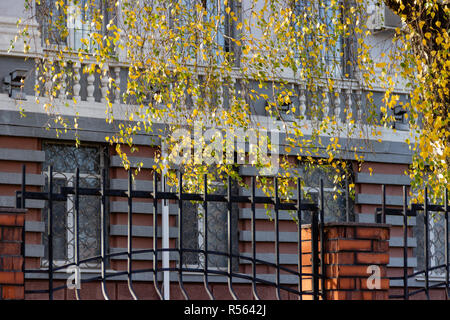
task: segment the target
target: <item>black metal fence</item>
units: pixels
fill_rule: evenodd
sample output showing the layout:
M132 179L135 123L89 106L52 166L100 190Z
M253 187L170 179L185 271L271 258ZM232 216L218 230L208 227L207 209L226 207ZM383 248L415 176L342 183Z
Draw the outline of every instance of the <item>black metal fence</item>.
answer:
M300 178L297 179L297 199L288 201L280 198L278 192L278 179L274 177L275 195L270 197L256 195L256 177L251 178L251 196L234 195L231 188L232 180L228 177L226 195L209 194L206 175L204 181L204 194L187 193L183 191L183 175L179 173L177 192L158 191L159 176L154 172L152 191L141 191L133 190L131 171L128 172L128 190L108 189L106 170L102 170L100 188L80 188L80 173L78 167L74 175L74 183L72 187L61 187L55 192L52 167L48 168L46 192L31 192L26 190L26 169L23 165L21 190L16 192L17 208L26 208L26 199L46 200L47 227L46 234L49 264L46 268L34 269L25 269L24 273L43 273L48 275L48 289L38 290L26 290L25 294L47 293L49 299L53 299L56 291L67 288L67 284L59 286L54 285L55 272L93 261L100 261L100 274L89 278L83 278L81 282L100 281L103 297L109 299L106 283L116 277L126 275L129 292L134 299L139 299L133 287L133 275L140 273L152 273L154 287L160 299L164 298L158 275L165 271L178 273L179 286L185 299L190 299L183 278L183 273L190 272L202 275L205 289L210 299L215 299L210 286L210 275L221 275L226 277L229 292L234 299L238 297L233 287L235 278L251 284L253 297L259 299L257 284L274 287L277 299L281 299L283 290L302 299L305 295L317 299L325 299L324 289L325 285L325 266L319 262L324 260L324 232L323 228L324 214L324 194L323 181L320 179L319 196L319 204L302 201L302 190ZM208 241L207 226L204 235L204 249L196 249L183 247L183 201L196 201L202 204L204 212L203 224L208 225L208 202L221 202L227 205L227 250L223 252L208 249ZM61 265L54 264L54 202L59 201L66 201L68 196L74 197L74 260ZM81 259L79 242L80 238L79 219L80 196L99 196L101 200L100 211L100 254ZM109 197L126 198L128 205L127 228L127 250L122 252L108 252L107 218ZM256 248L255 213L257 204L271 205L274 211L275 246L275 262L256 258ZM148 249L133 249L133 199L152 199L150 205L153 209L153 234L148 236L153 238L153 247ZM279 210L288 210L296 213L297 223L297 238L298 260L296 268L288 268L280 263L280 229ZM251 204L251 256L246 256L233 252L233 240L231 226L233 204ZM158 248L158 208L163 200L172 200L178 203L177 248ZM105 266L109 258L125 255L127 260L127 270L110 273ZM194 253L205 255L206 259L202 267L194 268L183 266L183 254ZM153 255L153 268L133 269L134 256L148 252ZM175 252L178 256L178 266L163 268L157 263L162 252ZM311 272L305 273L302 266L302 244L306 241L311 241ZM219 270L208 266L208 255L221 255L227 258L227 270ZM275 281L270 281L259 276L256 269L257 264L275 268ZM302 212L310 212L311 239L302 239ZM233 267L234 261L250 261L253 271L249 274L238 273ZM282 283L281 272L296 276L299 282L293 286ZM304 290L302 282L306 279L311 280L311 289ZM78 288L75 292L77 300L81 297Z
M428 188L424 189L424 204L412 204L408 206L407 186L403 186L403 209L386 208L386 188L382 184L382 207L376 209L377 222L386 223L386 216L398 216L403 217L403 242L402 246L403 256L403 276L390 276L389 280L402 280L403 284L403 294L393 294L388 297L393 298L402 298L406 300L412 296L424 293L427 299L430 299L430 289L441 288L445 289L446 299L450 298L449 276L450 270L449 244L450 240L449 231L449 209L448 190L445 190L444 197L444 205L430 204L428 198ZM430 266L430 249L431 245L430 236L430 227L432 224L432 213L436 213L442 215L443 225L442 241L444 248L439 248L443 253L442 261ZM414 269L412 265L408 265L408 257L412 255L408 253L408 235L411 231L412 225L408 220L412 217L416 217L416 232L423 226L423 239L418 239L419 232L415 235L417 240L422 242L423 256L423 266L419 266ZM411 291L409 287L409 281L419 276L423 276L424 280L422 289L416 287ZM430 274L436 271L440 271L439 280L435 280L431 285ZM417 219L422 213L424 219ZM421 253L416 252L416 257Z

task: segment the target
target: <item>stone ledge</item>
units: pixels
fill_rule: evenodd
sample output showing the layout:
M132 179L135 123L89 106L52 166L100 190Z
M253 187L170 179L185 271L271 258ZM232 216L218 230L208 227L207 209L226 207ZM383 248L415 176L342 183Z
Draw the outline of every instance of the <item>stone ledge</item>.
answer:
M1 207L0 205L0 214L6 214L11 213L20 214L24 214L28 211L26 209L22 209L9 207Z
M362 222L364 223L356 222L329 222L324 224L325 227L362 227L383 228L391 228L392 226L391 224L375 223L370 223ZM302 228L311 228L311 224L304 224L303 223Z

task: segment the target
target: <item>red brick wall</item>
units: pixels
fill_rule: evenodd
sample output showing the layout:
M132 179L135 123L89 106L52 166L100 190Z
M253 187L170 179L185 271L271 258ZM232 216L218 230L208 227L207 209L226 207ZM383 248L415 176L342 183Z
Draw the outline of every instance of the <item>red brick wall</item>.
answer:
M24 299L24 285L23 262L22 247L23 239L22 234L24 226L24 216L25 210L6 208L0 208L0 299L11 300Z
M330 223L325 226L325 255L324 253L326 276L325 284L326 294L326 299L333 300L367 300L388 299L389 281L386 277L386 271L389 260L389 237L390 225L377 224L344 223ZM303 254L310 258L302 259L304 272L311 272L311 242L306 239L311 239L311 228L306 226L303 231L304 242L302 247ZM369 289L366 282L371 275L367 268L372 265L378 266L380 270L380 289ZM305 279L303 285L305 290L311 289L312 284L311 279ZM321 290L321 284L319 280L319 287Z
M330 241L329 247L335 241L339 246L328 253L326 258L331 267L326 270L332 271L326 285L330 292L330 298L362 298L362 289L361 270L366 271L367 265L374 257L370 255L375 250L387 250L387 241L370 238L371 230L354 235L355 239L350 236L350 230L356 226L347 226L343 236ZM131 297L125 281L107 281L108 293L112 299L130 299ZM135 281L133 287L140 298L147 299L156 299L157 295L153 288L153 283ZM100 283L83 283L81 293L82 299L103 299L101 292ZM185 287L191 299L209 299L202 283L185 283ZM219 283L211 283L211 288L216 298L231 299L227 285ZM140 226L153 226L153 214L135 214L133 216L133 225ZM240 299L252 299L251 284L234 284L233 287ZM263 299L276 299L275 288L258 283L257 288L259 296ZM151 235L144 237L133 237L133 249L151 248L153 239ZM126 236L110 235L109 240L110 247L119 248L126 252ZM127 213L111 211L110 216L110 225L126 225ZM274 222L268 219L256 221L256 230L261 231L273 231L275 227ZM298 250L295 242L280 243L280 254L295 254ZM257 242L257 253L274 253L274 242ZM110 179L127 179L127 173L122 167L110 168ZM27 289L47 289L47 282L43 280L26 280ZM74 290L64 289L55 292L55 299L74 299ZM297 227L293 220L280 221L280 232L286 231L295 232ZM151 158L154 154L154 149L149 147L141 147L138 153L128 155ZM257 274L274 275L275 268L257 264ZM152 268L153 261L133 261L133 269ZM112 260L110 267L115 270L126 270L126 260ZM183 299L180 289L176 283L171 284L171 299ZM152 181L152 171L147 169L141 171L136 180ZM249 220L239 220L239 231L250 231ZM239 246L240 252L250 252L250 243L246 241L240 241ZM251 273L251 264L241 264L238 272ZM26 299L47 299L47 294L29 294ZM280 295L284 299L297 299L297 296L282 290ZM176 216L170 216L170 226L176 226ZM372 292L364 292L364 298L374 298ZM283 264L283 266L296 271L296 265ZM110 197L110 201L123 201L127 199ZM144 199L134 199L134 203L151 201ZM170 247L176 247L175 239L170 239ZM58 287L64 281L55 281L54 286ZM386 254L383 252L382 263L386 261ZM171 261L171 267L176 267L175 261ZM114 149L110 149L111 156L115 155ZM161 215L158 219L158 225L161 226ZM330 228L331 235L337 229ZM27 260L27 267L32 268L37 267L29 265ZM162 242L158 241L158 245L160 248ZM357 270L361 271L359 274L354 274ZM356 264L357 268L349 267ZM306 265L304 272L308 272ZM295 283L292 288L297 289ZM354 293L347 294L349 290ZM387 285L385 280L382 284ZM347 288L343 288L346 284Z
M41 144L41 139L33 137L0 136L0 148L39 151L42 149ZM0 160L0 172L22 174L22 165L26 165L26 174L42 174L42 163L35 161L1 160ZM16 191L20 191L21 185L8 183L10 184L0 184L1 189L0 196L15 196ZM28 221L42 221L42 216L41 209L33 208L27 208L25 220ZM41 233L35 232L26 232L25 237L25 242L28 244L33 244L38 245L42 243L41 237L42 239ZM26 257L26 264L28 269L40 268L40 259L35 257ZM28 185L26 188L27 191L41 191L40 186L32 186Z

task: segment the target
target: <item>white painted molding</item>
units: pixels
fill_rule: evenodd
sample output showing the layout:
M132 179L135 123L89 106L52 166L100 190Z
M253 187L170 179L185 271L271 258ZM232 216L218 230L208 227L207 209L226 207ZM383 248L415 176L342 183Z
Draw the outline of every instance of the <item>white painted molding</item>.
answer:
M15 44L13 49L9 51L12 39L13 41L17 35L18 37L18 28L17 23L19 18L7 16L0 16L0 54L3 55L26 56L33 56L42 52L41 40L40 35L39 29L39 25L35 19L28 20L23 22L19 24L19 28L23 28L25 24L29 26L28 32L30 35L29 46L30 44L30 50L26 55L24 52L24 48L23 41L19 39Z
M70 100L63 100L59 103L55 103L55 108L54 112L64 116L73 116L80 115L84 117L100 119L105 119L105 114L106 104L97 102L79 101L75 104ZM39 113L44 114L48 113L43 108L46 98L40 98L40 104L36 103L35 96L27 96L27 101L16 101L8 97L8 94L0 94L0 110L19 111L19 107L26 113ZM381 132L381 136L372 137L372 135L366 138L375 143L379 138L383 141L396 142L405 143L405 139L409 138L413 144L414 140L410 135L410 131L400 131L384 127L378 127L377 130ZM272 132L284 133L283 127L285 123L266 116L254 115L252 117L255 122L259 122L265 130ZM115 120L128 120L127 114L140 107L136 106L121 104L113 104L112 110ZM298 124L306 136L312 134L312 128L311 121L307 120L301 120ZM360 139L358 131L351 136L346 136L342 135L340 139L350 138L351 139ZM372 128L365 124L362 130L369 133ZM325 139L332 136L324 134L320 136ZM162 122L154 120L155 125ZM67 107L64 103L68 103Z

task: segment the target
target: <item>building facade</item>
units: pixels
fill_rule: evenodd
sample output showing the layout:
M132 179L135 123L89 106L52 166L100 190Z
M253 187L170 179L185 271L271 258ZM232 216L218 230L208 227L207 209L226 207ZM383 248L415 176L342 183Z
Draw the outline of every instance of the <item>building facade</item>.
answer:
M0 4L0 122L0 207L16 207L16 191L20 191L22 179L22 165L26 164L26 190L32 192L49 192L48 166L53 166L53 187L74 187L76 167L80 170L80 188L100 188L105 169L110 189L128 190L128 175L116 150L105 142L105 138L115 132L116 128L105 121L105 97L107 82L101 75L82 74L82 65L73 64L73 71L78 77L71 87L71 95L79 99L78 103L67 108L62 101L59 111L69 118L79 114L78 123L80 130L63 132L57 137L55 130L48 128L49 116L35 101L35 86L38 82L35 66L40 50L46 50L39 39L35 39L39 52L25 55L18 44L13 50L9 50L11 41L17 32L16 19L24 17L24 1L3 0ZM382 185L386 186L386 205L391 208L401 208L403 204L402 187L410 184L409 177L405 175L412 158L412 153L405 141L409 133L401 118L395 128L382 128L382 142L372 141L361 167L350 155L348 160L353 172L351 180L355 185L355 197L349 200L344 196L333 198L333 181L328 172L319 170L315 173L303 176L313 198L318 199L319 178L324 179L324 206L325 222L343 222L376 223L375 211L382 206ZM162 237L156 245L176 248L180 241L179 225L183 225L183 246L194 250L183 255L182 263L186 269L204 268L205 256L195 251L205 247L205 227L209 250L223 252L228 250L228 236L232 241L231 252L237 256L250 256L252 252L251 208L248 204L233 205L231 217L228 221L226 203L208 203L208 223L202 221L202 206L185 200L182 204L184 215L178 220L179 204L175 201L167 201L158 211L160 232L166 234L166 244ZM86 195L79 198L79 221L77 238L74 230L75 198L70 196L53 204L52 251L54 269L54 287L64 286L69 275L66 268L57 270L61 266L74 261L76 252L81 260L102 254L101 197L97 195ZM281 251L274 252L275 233L273 221L262 206L256 208L256 235L257 257L276 264L277 254L281 265L295 269L298 261L296 224L288 213L281 213L279 224ZM49 262L48 227L48 200L27 199L25 205L25 270L47 270ZM106 273L111 274L127 270L128 203L126 197L110 196L106 205L106 239L105 250L112 255L107 262ZM133 139L139 147L139 153L128 153L131 164L143 163L142 169L132 186L135 191L153 191L153 157L160 147L156 135L140 134ZM151 199L135 199L133 203L133 248L144 250L153 246L154 219ZM404 264L403 217L388 215L385 223L390 224L389 255L386 277L401 277ZM409 219L407 248L409 273L423 269L425 264L423 225L423 215ZM370 90L356 80L339 81L339 100L330 100L330 110L336 110L359 103L363 93ZM444 217L439 216L430 225L429 266L441 265L445 259ZM229 267L227 255L213 254L207 258L210 267L218 271L228 269L243 274L252 274L252 262L238 258ZM119 120L121 115L120 94L126 91L127 75L127 59L122 57L108 66L110 73L114 75L120 89L113 101ZM25 272L25 299L48 299L47 293L26 293L31 290L46 290L49 273ZM152 274L143 272L133 275L134 290L138 296L148 299L159 299L152 283ZM126 274L107 280L106 286L110 299L133 299L128 286ZM183 278L191 297L208 299L201 274L185 271ZM216 298L230 299L226 276L219 273L209 275L209 282ZM393 30L378 21L377 30L366 41L375 44L391 41ZM81 294L84 299L103 299L103 293L98 281L81 284ZM92 278L101 273L100 259L96 258L82 264L81 279ZM152 252L133 254L133 269L154 268ZM178 272L166 273L170 280L170 299L182 299L183 295L178 285ZM257 274L268 281L275 281L275 269L265 265L257 265ZM252 298L250 281L241 280L235 287L241 297ZM402 294L404 286L402 279L391 279L388 286L390 295ZM54 299L75 299L75 290L64 288L54 292ZM75 21L69 37L76 47L77 37L82 36L84 28ZM261 282L259 291L262 298L276 299L275 291ZM446 273L441 270L430 271L428 279L433 284L443 281ZM424 274L409 278L411 291L424 286ZM279 281L288 287L297 287L297 279L283 272ZM249 183L256 170L250 166L240 166L239 172ZM383 89L375 84L372 89L375 104L382 105ZM168 258L168 267L177 268L180 263L180 256L171 251ZM255 102L255 116L265 119L264 102ZM44 22L36 20L30 27L44 34L46 26ZM299 93L299 104L303 100L301 83L291 79L292 85ZM445 290L430 290L432 298L445 299ZM232 189L236 195L249 196L250 190L238 187ZM384 47L374 44L373 55L378 58ZM399 86L396 93L407 99L408 90ZM15 88L12 82L25 78L22 89ZM296 299L296 295L285 291L281 298ZM82 144L77 149L74 144L76 133ZM227 190L219 184L217 194L225 194ZM161 225L165 212L167 226ZM75 237L80 242L75 250ZM425 298L423 293L413 297ZM333 70L338 74L344 70Z

